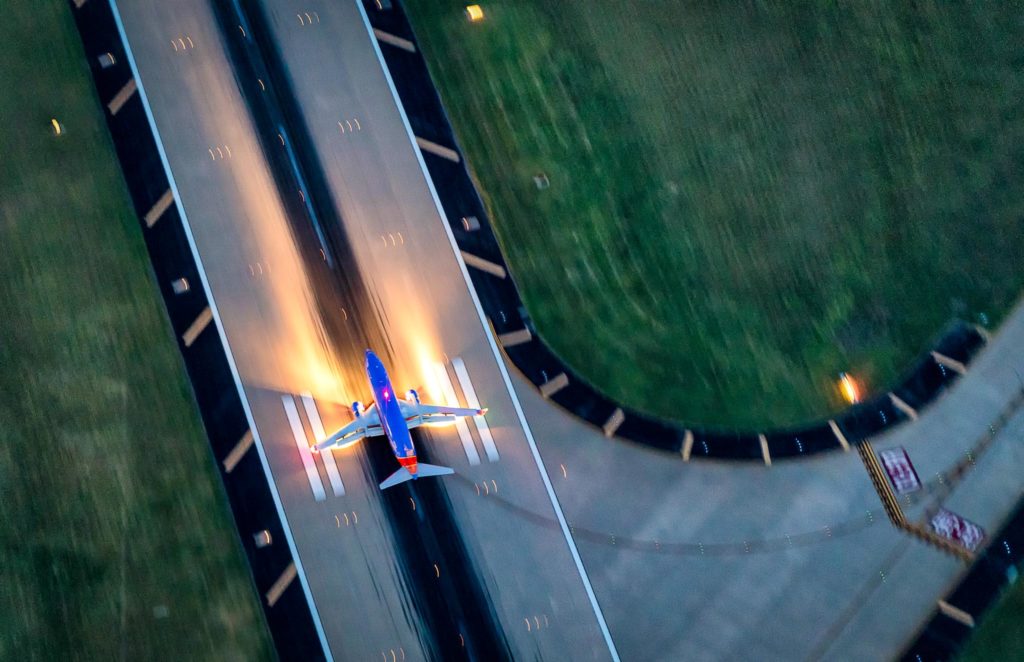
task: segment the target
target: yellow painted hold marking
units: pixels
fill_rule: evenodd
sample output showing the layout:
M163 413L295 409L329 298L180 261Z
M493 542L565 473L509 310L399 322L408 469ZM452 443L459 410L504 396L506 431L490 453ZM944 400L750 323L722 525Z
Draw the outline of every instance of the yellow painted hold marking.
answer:
M532 628L529 619L524 617L524 621L529 632L530 630L531 632Z
M340 527L340 520L338 516L339 515L335 515L336 523L336 525L339 529Z
M435 563L434 565L435 573L436 577L439 578L440 576L440 572L438 564Z
M486 482L484 482L483 485L485 493L485 495L489 495L489 490L488 486Z
M258 79L258 82L260 86L262 91L265 91L266 89L264 82L263 83L262 79Z
M496 481L492 479L492 481L491 482L495 493L497 494L498 490L496 483Z
M563 478L567 478L567 470L564 464L560 464L560 466L563 476Z
M188 40L190 48L194 48L194 44L190 36L185 38Z
M346 513L343 514L346 526L348 526L351 524L350 523L347 511Z
M358 517L356 511L353 511L352 513L354 521L354 524L358 524Z
M238 27L244 39L245 36L246 38L246 34L243 27L244 26L238 25Z
M416 509L416 505L414 500L411 496L409 499L412 506L412 510L415 511Z

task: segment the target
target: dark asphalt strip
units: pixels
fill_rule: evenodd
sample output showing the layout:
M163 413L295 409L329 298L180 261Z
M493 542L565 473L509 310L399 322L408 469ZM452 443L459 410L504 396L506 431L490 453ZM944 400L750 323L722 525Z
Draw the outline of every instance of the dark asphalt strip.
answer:
M311 279L332 346L361 365L362 350L368 346L382 350L389 345L373 310L372 298L355 269L351 248L303 116L280 52L272 38L266 13L257 2L222 0L213 3L234 64L239 87L251 113L306 264L311 266ZM418 627L426 649L437 659L499 660L512 658L507 642L454 517L445 487L440 479L409 482L381 494L396 544L395 552L417 611ZM381 482L398 467L388 445L378 438L364 442L374 481ZM354 312L355 328L338 314L342 306ZM292 150L283 150L278 135L283 127ZM420 446L421 459L429 461L429 450ZM303 188L306 200L292 193ZM319 253L325 243L328 260ZM238 24L248 27L244 38Z

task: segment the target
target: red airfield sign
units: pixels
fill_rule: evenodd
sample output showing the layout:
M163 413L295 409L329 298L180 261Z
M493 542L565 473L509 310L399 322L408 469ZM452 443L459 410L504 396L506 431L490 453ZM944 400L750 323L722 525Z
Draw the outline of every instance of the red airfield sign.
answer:
M932 518L930 524L935 533L953 541L970 551L975 551L985 537L983 529L977 525L950 511L942 508Z
M883 450L879 454L879 458L897 494L901 495L918 490L922 487L917 473L913 466L905 449L901 447Z

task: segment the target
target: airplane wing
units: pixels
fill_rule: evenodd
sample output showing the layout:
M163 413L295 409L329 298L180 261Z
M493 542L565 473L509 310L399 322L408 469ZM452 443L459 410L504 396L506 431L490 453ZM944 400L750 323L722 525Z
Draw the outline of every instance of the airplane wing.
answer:
M423 423L438 422L450 422L456 418L482 415L486 414L486 409L464 408L418 403L401 400L399 403L404 417L411 428Z
M341 449L365 437L379 436L384 434L376 406L372 403L369 408L360 416L324 440L316 444L314 448L318 451L337 445Z

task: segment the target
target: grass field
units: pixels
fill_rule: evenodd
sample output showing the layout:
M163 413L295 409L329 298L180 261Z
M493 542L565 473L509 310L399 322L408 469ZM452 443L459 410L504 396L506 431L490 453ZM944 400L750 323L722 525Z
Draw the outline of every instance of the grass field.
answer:
M0 503L0 660L143 660L166 659L252 660L272 658L271 645L178 352L155 287L144 246L107 133L67 1L10 0L0 23L0 120ZM61 120L67 133L58 140L49 133L51 116Z
M1024 166L1024 83L1017 11L1008 3L920 3L712 2L589 0L502 0L483 3L486 20L471 24L457 0L405 0L407 8L496 226L504 250L540 334L572 366L601 390L642 410L698 424L746 428L785 425L821 416L842 406L834 379L847 370L877 391L891 384L953 316L999 322L1024 285L1024 198L1015 190ZM532 178L546 172L551 187L537 191Z
M961 662L1018 662L1024 659L1024 582L1018 580L1007 592L989 614L985 616L960 657Z

